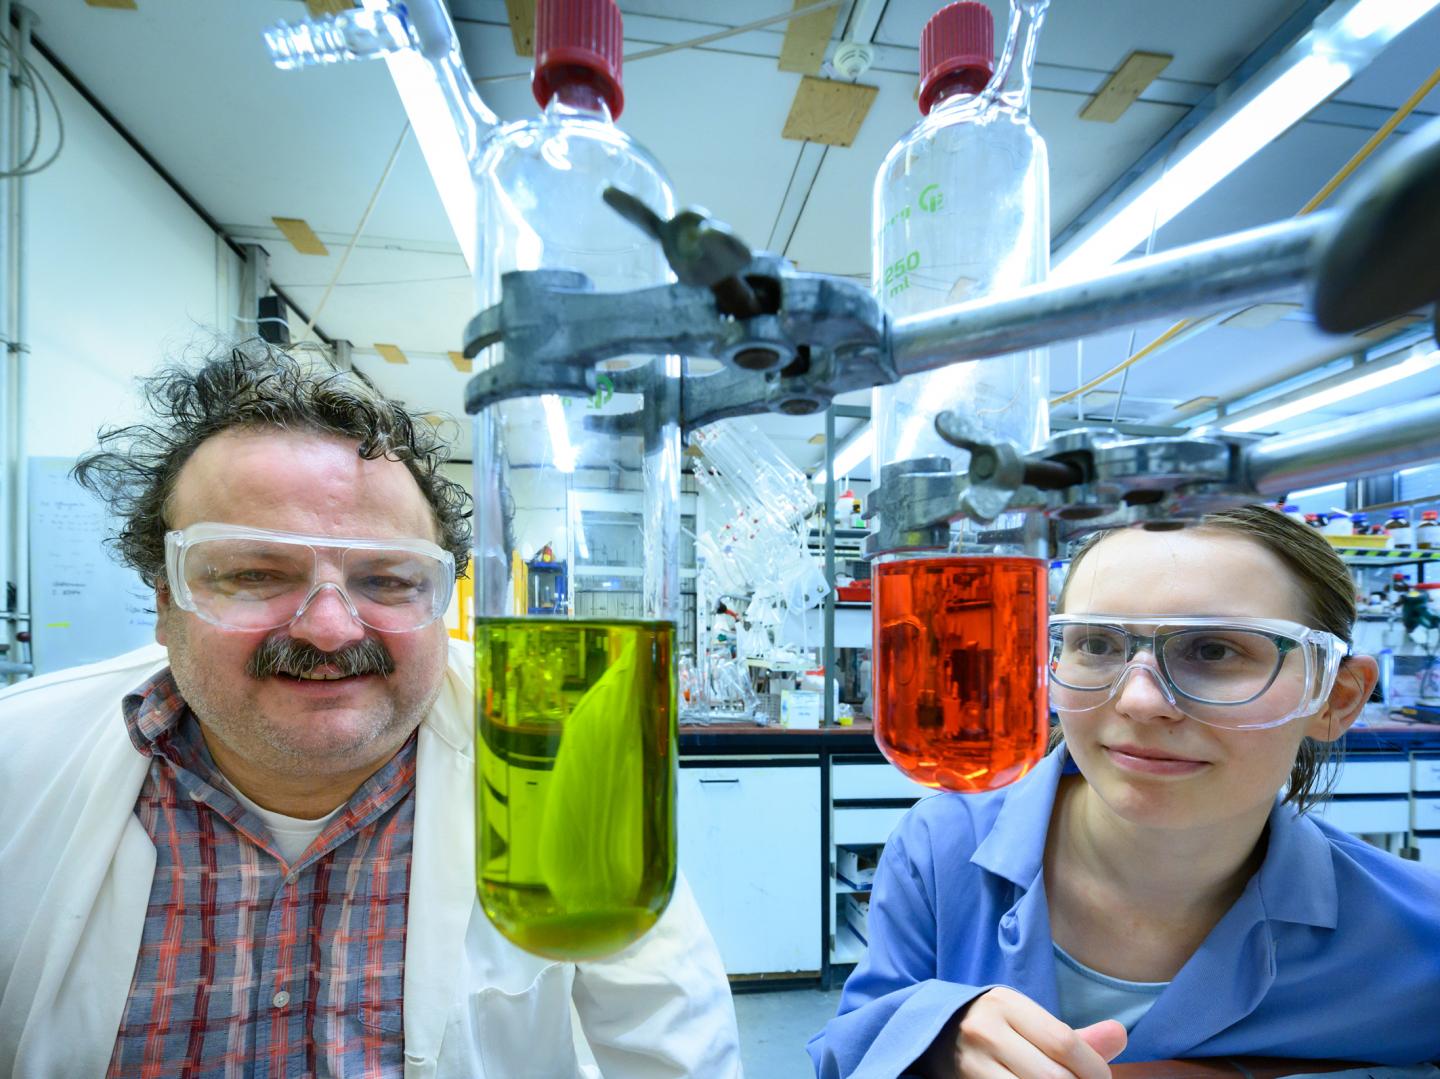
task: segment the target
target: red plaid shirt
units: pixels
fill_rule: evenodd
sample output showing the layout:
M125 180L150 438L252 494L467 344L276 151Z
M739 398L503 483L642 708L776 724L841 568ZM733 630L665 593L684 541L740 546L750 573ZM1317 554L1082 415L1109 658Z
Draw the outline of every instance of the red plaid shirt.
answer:
M263 820L236 800L219 776L193 716L166 669L124 700L124 714L131 739L152 760L135 811L156 847L157 863L136 965L108 1075L152 1079L177 1077L398 1076L403 1072L403 970L413 825L416 742L414 737L360 788L295 863L287 867Z

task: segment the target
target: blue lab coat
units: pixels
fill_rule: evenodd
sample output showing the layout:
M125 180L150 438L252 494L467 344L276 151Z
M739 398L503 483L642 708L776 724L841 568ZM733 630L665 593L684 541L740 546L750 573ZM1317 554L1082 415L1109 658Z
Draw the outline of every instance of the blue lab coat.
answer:
M1440 873L1385 853L1276 801L1263 864L1234 904L1135 1026L1120 1061L1243 1055L1340 1059L1399 1065L1440 1060ZM807 1045L821 1079L894 1079L925 1050L956 1011L988 989L1004 984L1055 1013L1058 1009L1052 938L1041 863L1054 799L1067 759L1061 748L1010 788L981 795L944 794L925 799L906 815L887 844L876 873L868 919L869 950L845 985L837 1015Z

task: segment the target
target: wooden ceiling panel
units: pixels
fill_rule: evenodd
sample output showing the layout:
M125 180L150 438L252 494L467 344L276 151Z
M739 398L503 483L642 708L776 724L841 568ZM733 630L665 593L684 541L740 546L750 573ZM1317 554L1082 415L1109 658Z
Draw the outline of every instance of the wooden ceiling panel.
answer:
M833 146L848 147L854 142L876 96L878 87L804 76L798 89L782 132L786 139L816 142Z
M1131 52L1079 114L1082 120L1110 123L1117 121L1173 59L1171 55L1136 50Z
M505 0L505 4L516 55L522 57L531 57L535 56L534 39L536 5L535 0Z
M840 8L839 4L790 20L786 27L779 62L780 70L810 75L818 74L822 65L833 34ZM794 9L808 6L813 0L793 0Z

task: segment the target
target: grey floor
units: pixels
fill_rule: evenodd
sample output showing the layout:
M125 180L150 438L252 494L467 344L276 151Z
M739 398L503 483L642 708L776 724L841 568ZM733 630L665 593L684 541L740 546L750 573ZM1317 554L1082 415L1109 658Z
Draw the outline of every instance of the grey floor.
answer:
M841 995L838 988L829 992L813 989L736 993L734 997L745 1079L807 1079L815 1074L803 1046L834 1015Z

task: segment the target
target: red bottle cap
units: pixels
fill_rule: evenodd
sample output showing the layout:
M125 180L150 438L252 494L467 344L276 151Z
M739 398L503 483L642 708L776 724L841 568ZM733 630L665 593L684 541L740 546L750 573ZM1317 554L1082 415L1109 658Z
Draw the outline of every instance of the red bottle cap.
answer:
M943 8L930 18L922 31L920 45L921 88L918 101L922 115L928 114L942 92L958 84L974 94L985 88L993 73L993 17L987 5L976 0L961 0Z
M546 107L559 86L578 82L590 84L606 99L612 118L618 118L623 108L624 100L622 85L623 29L622 17L615 0L538 0L536 8L535 46L536 62L532 78L532 91L541 108Z

